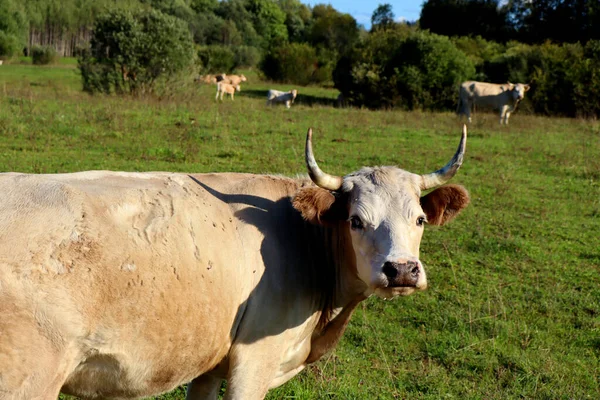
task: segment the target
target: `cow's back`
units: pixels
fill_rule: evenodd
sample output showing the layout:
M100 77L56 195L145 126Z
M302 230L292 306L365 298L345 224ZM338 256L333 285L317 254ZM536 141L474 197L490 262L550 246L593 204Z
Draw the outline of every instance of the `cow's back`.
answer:
M127 393L140 396L171 388L213 368L227 353L241 314L240 307L252 288L252 275L245 277L243 251L249 243L242 244L238 223L229 205L188 175L160 173L136 174L100 172L48 175L3 174L0 178L0 282L0 312L10 313L5 304L16 304L38 314L40 335L54 335L66 350L77 354L79 365L66 384L66 391L85 396L101 387L105 396ZM214 178L226 187L228 178ZM12 332L27 336L32 332ZM232 180L243 179L232 173Z

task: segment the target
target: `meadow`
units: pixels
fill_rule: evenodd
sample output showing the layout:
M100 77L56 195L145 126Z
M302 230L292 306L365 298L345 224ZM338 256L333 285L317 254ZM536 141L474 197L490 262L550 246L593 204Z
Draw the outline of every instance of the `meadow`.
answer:
M516 111L508 127L500 126L496 115L477 113L469 130L465 162L452 182L464 185L470 191L472 203L455 221L441 228L426 227L420 254L428 273L429 288L425 292L391 301L369 298L360 305L337 349L281 387L269 392L270 399L600 399L600 121L538 117ZM316 87L300 87L297 102L291 109L264 106L268 88L289 89L293 86L261 82L253 72L234 100L214 101L215 86L188 83L170 94L149 98L91 96L82 92L80 79L72 61L57 66L7 65L0 66L0 171L50 173L100 169L135 171L232 171L294 175L305 173L303 150L307 128L314 128L314 148L319 164L326 172L343 175L366 165L394 165L418 173L430 172L444 165L456 151L462 125L453 113L382 111L332 107L338 91ZM183 399L185 391L181 388L158 399Z

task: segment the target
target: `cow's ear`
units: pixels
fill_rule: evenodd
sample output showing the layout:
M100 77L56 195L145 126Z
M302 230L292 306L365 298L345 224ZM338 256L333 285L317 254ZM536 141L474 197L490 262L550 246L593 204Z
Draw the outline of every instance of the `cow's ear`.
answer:
M529 84L525 84L527 85L524 85L525 91L529 91L531 87Z
M314 224L319 224L323 225L332 224L336 221L341 220L346 220L348 217L347 207L343 200L345 196L336 194L324 189L317 187L307 187L302 189L294 196L292 204L294 208L300 212L304 219Z
M420 199L423 210L427 216L428 223L434 225L442 225L450 221L456 216L469 204L470 200L469 194L465 188L459 185L445 185L427 194Z

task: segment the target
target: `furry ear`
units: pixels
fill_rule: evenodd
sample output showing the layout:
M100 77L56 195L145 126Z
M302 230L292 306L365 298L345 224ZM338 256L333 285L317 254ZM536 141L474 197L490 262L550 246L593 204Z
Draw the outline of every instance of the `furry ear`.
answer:
M524 85L524 87L526 92L530 90L531 86L528 84Z
M451 220L459 214L461 210L465 208L470 202L469 194L465 188L459 185L445 185L420 198L421 205L426 215L429 223L433 225L443 225Z
M347 213L346 206L341 198L337 197L330 191L317 187L307 187L300 190L293 198L293 207L301 213L304 219L314 224L318 224L325 225L330 224L338 220L343 220L347 219Z

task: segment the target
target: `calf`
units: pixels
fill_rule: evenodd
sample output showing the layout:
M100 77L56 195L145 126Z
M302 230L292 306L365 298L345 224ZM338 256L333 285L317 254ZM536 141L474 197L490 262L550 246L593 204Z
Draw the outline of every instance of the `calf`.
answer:
M234 94L236 90L240 92L241 89L239 85L233 85L222 82L218 82L217 85L217 90L215 98L215 100L217 100L220 93L220 100L223 100L223 97L224 93L228 93L231 97L232 102L234 99Z

